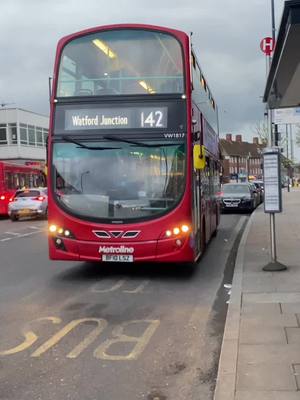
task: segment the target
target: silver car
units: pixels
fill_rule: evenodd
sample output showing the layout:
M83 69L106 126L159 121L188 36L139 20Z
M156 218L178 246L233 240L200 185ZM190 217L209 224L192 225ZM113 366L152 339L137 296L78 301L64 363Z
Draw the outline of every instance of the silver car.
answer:
M16 191L15 195L11 198L8 207L8 213L12 221L16 221L21 217L35 217L39 216L47 219L48 203L47 188L31 188L29 189L23 189Z

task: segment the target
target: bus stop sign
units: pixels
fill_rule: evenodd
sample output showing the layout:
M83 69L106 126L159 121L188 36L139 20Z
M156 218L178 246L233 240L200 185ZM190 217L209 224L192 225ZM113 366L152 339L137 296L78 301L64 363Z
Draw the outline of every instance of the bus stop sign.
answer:
M275 45L275 41L270 37L265 37L265 38L261 40L260 45L261 50L267 55L265 56L270 56L272 53L274 49Z

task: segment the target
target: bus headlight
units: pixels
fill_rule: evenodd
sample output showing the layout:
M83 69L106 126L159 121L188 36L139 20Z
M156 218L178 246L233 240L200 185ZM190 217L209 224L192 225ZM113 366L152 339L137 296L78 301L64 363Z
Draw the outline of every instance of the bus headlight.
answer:
M184 225L173 227L175 228L170 229L165 232L165 237L169 238L173 236L177 236L181 234L187 234L190 230L190 226L187 224L182 224Z
M59 227L53 224L52 223L49 227L49 232L53 234L58 237L75 238L74 234L68 229L65 229L61 227Z
M173 230L173 234L176 235L178 235L180 233L180 229L177 227L176 226Z
M51 225L49 226L49 230L51 233L55 233L57 229L57 226L53 224L54 225Z
M183 233L187 233L190 229L188 225L183 225L181 226L181 230Z

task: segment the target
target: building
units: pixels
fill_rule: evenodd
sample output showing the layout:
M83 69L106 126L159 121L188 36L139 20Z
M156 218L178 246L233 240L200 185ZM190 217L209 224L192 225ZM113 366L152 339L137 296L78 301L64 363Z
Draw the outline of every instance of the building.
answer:
M233 140L233 134L227 134L225 139L220 139L220 145L222 157L223 171L223 182L228 182L231 180L247 180L247 177L253 176L260 180L263 174L262 167L262 151L264 146L259 143L259 139L256 137L253 138L253 143L245 142L242 139L242 135L236 135L235 140Z
M23 164L27 163L32 163L45 162L46 156L46 141L48 134L49 118L45 116L18 108L12 108L4 109L0 109L0 160Z

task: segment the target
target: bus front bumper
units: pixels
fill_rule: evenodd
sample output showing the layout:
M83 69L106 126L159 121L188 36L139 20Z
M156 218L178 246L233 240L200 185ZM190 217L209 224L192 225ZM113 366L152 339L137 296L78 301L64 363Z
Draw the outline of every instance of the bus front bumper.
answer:
M190 236L185 237L138 242L101 242L83 241L63 238L57 242L57 237L49 237L49 253L50 259L57 260L96 261L101 263L106 262L184 262L193 262L195 258L193 247L193 241Z

